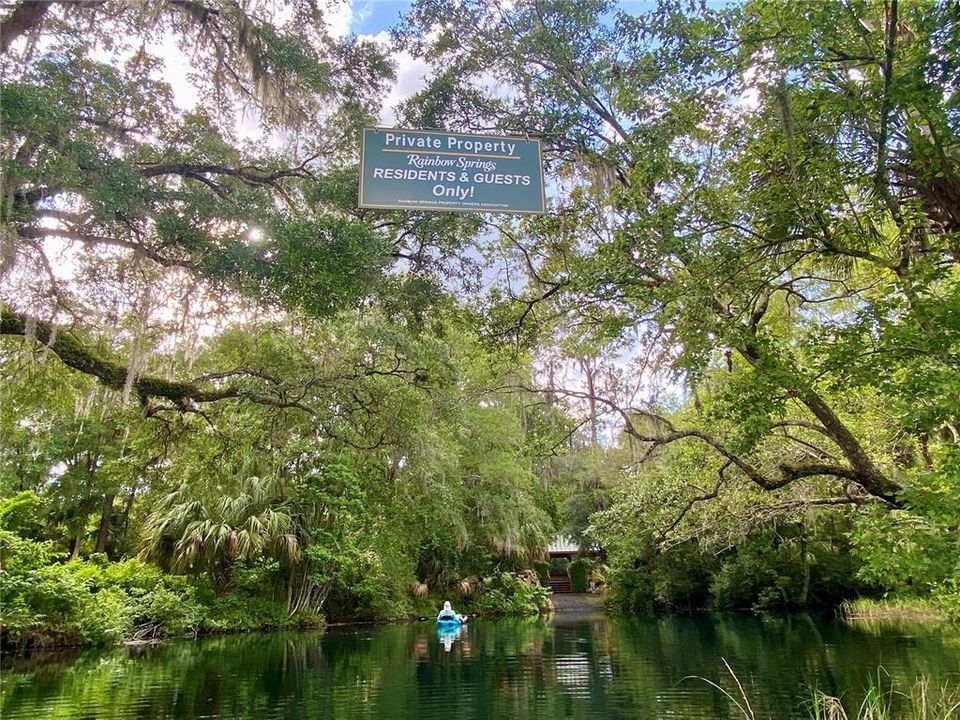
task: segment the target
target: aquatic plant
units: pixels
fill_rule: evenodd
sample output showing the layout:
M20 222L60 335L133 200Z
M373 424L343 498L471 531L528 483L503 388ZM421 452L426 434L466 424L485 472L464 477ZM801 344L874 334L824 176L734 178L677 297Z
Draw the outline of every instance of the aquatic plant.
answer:
M814 689L808 709L811 720L960 720L960 684L946 682L936 687L928 677L919 677L906 693L896 689L893 681L882 667L878 667L875 674L868 677L864 697L854 710L840 697ZM739 678L725 658L721 659L737 689L729 689L705 676L687 676L681 680L698 679L718 690L732 702L746 720L759 720L754 710Z
M729 691L714 681L702 676L687 676L682 678L681 682L689 679L696 679L704 682L718 690L728 698L740 711L747 720L757 720L749 699L738 677L725 658L720 657L723 663L737 687L742 703Z
M950 720L960 717L960 686L947 684L934 686L928 678L919 678L906 693L895 689L892 684L885 690L883 686L882 669L878 669L876 681L871 677L868 682L865 696L852 714L847 711L841 698L816 691L811 704L811 719L816 720Z

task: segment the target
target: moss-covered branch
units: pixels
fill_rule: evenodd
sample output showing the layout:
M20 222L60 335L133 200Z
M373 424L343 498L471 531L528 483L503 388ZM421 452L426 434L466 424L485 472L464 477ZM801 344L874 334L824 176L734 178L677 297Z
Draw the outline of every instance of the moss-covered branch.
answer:
M14 311L8 307L1 307L0 312L0 335L20 336L33 339L44 346L70 368L97 378L105 385L116 390L123 390L128 381L129 370L125 365L99 355L74 334L68 330ZM315 410L302 403L262 394L235 386L213 388L200 381L187 382L167 380L156 376L143 375L131 379L130 386L143 403L150 398L161 398L169 400L180 407L192 403L205 403L234 398L239 398L271 406L295 408L313 414Z

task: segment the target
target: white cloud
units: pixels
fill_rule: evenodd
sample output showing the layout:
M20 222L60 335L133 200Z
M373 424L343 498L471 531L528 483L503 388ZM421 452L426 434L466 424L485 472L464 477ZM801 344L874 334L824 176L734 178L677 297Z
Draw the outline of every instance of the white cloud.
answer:
M340 39L349 35L355 19L355 14L352 0L332 0L324 16L327 23L327 30L332 37Z
M393 126L397 123L396 106L427 86L427 79L433 74L433 70L428 63L405 52L398 52L393 48L390 33L384 30L374 34L364 34L357 37L362 40L372 41L388 52L395 66L396 74L396 81L384 98L378 122L384 126ZM326 13L329 34L336 38L348 37L353 26L363 23L376 11L374 0L332 0Z
M362 24L374 13L373 1L367 1L358 7L354 6L354 24Z
M384 98L379 119L380 124L388 127L396 124L397 120L395 108L399 104L426 87L428 78L434 73L433 68L424 60L416 58L404 51L398 52L391 49L391 40L388 32L382 31L376 34L359 36L363 39L377 43L389 52L395 65L396 75L396 82Z

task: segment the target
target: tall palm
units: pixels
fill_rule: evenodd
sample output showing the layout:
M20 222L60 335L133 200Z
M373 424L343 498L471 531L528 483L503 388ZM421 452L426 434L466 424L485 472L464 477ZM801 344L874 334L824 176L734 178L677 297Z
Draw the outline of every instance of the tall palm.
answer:
M162 499L145 524L140 555L174 571L197 573L210 572L219 595L231 588L233 563L268 555L292 563L299 561L301 547L287 503L276 491L275 483L251 476L236 496L223 496L210 503L194 498L185 486L178 487Z

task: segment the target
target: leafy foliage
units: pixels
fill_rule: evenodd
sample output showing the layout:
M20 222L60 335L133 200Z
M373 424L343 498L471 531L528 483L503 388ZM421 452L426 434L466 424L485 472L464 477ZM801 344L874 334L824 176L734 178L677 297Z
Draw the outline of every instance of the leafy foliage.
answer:
M535 576L530 577L508 572L504 572L484 579L484 590L471 606L471 610L482 615L532 615L545 611L549 606L549 591L535 580Z

